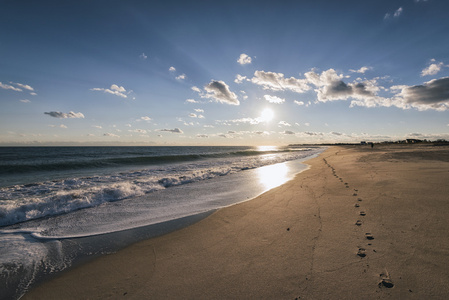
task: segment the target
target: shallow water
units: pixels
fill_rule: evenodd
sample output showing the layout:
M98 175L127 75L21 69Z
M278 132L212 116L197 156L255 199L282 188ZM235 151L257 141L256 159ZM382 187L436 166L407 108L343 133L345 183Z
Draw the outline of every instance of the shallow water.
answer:
M233 172L221 172L195 180L170 185L141 194L137 193L110 201L104 201L83 209L71 210L67 213L50 215L44 218L39 218L2 227L0 233L0 280L6 288L6 292L1 294L10 299L17 298L37 282L90 257L114 251L139 240L162 234L194 222L216 209L250 199L293 178L295 174L307 168L298 157L308 158L322 151L322 149L314 149L307 151L284 152L278 153L265 153L256 157L238 157L232 161L235 168ZM179 170L192 172L201 164L215 170L226 165L228 160L221 157L192 163L171 164L163 170ZM113 174L109 174L107 178L117 176L123 182L136 170ZM57 199L63 203L67 199L62 197ZM73 193L73 189L64 185L69 192ZM63 179L77 181L81 178ZM271 164L280 160L285 162ZM146 170L139 170L140 175ZM179 178L178 174L172 178Z

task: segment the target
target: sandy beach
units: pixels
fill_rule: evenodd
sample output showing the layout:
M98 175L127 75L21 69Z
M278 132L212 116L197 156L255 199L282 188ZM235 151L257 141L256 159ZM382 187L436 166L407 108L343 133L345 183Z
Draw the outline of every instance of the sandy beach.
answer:
M428 145L376 145L373 150L367 146L332 146L319 156L306 162L312 168L297 175L295 179L252 200L222 209L193 225L166 235L132 245L116 253L104 256L70 270L30 291L21 299L447 299L449 295L449 240L447 236L449 225L449 147Z

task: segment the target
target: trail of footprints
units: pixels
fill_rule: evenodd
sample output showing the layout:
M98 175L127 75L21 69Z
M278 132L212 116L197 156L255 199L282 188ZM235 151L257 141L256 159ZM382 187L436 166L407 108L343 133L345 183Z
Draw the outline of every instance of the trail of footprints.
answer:
M383 287L390 288L394 287L394 284L386 268L379 276L380 279L378 285L379 287ZM363 219L367 214L361 207L362 198L358 197L356 203L353 205L356 209L360 209L359 214L360 217L356 220L355 225L358 226L363 226ZM330 168L334 177L344 184L345 188L350 189L349 184L342 179L336 172L335 168L331 165L329 163L324 157L323 159L324 163ZM361 246L357 246L358 250L356 254L358 257L363 258L367 257L368 253L367 249ZM364 233L364 238L368 241L374 240L374 236L369 232ZM353 189L353 198L358 196L358 189ZM373 246L369 241L366 246ZM374 249L371 251L376 252L376 250Z

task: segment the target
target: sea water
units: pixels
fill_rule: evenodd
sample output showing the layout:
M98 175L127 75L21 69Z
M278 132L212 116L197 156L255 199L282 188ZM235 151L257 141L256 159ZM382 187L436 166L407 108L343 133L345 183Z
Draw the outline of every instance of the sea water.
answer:
M69 267L85 258L115 251L131 243L177 229L192 223L216 209L250 199L267 190L283 183L307 167L300 162L321 152L324 148L314 147L82 147L33 147L9 148L0 148L0 297L5 299L18 298L40 279Z

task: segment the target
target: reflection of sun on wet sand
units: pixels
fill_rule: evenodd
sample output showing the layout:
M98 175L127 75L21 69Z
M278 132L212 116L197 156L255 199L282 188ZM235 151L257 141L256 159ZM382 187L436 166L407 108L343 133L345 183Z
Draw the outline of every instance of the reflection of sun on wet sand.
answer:
M307 162L312 166L293 180L266 193L253 200L220 210L198 223L173 233L136 244L114 254L105 256L72 270L32 291L25 299L88 299L125 297L133 299L220 299L227 298L254 299L446 299L449 295L449 241L446 236L449 225L449 147L407 145L377 146L373 149L360 147L332 147L318 157Z

